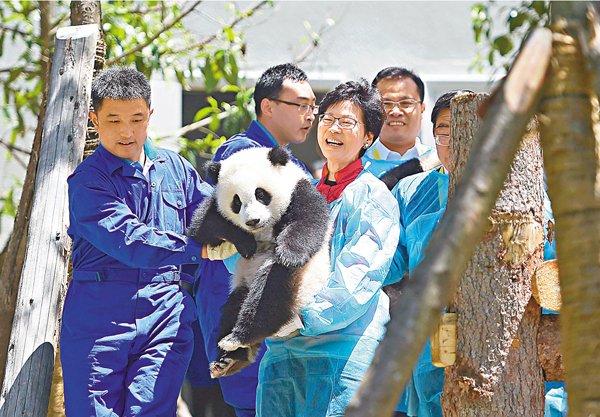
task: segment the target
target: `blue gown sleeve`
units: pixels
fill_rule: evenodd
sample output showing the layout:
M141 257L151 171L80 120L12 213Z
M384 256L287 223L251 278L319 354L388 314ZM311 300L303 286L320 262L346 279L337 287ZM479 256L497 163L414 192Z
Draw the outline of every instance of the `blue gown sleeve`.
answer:
M201 245L191 238L171 232L155 229L144 224L116 194L112 191L108 185L100 182L69 184L70 189L69 193L70 199L71 221L76 223L78 234L104 253L117 260L133 268L156 268L171 265L198 263L201 258ZM77 202L73 199L77 195Z
M347 198L340 204L351 206L340 216L348 215L346 225L336 225L331 251L339 254L333 261L332 270L326 287L322 289L302 312L302 316L305 327L301 332L304 336L313 336L345 328L365 314L373 301L378 299L384 280L388 273L392 257L397 245L399 232L397 203L382 183L382 189L376 188L371 189L370 195ZM342 233L344 238L335 238ZM340 249L334 245L343 245Z

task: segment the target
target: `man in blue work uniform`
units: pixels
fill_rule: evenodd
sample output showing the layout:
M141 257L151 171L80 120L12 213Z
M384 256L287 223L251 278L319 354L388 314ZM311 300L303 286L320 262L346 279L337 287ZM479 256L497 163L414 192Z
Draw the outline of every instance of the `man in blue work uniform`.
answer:
M287 146L291 143L301 143L305 141L315 119L316 99L304 72L291 64L282 64L267 69L257 81L254 94L257 120L252 122L247 131L232 137L220 146L215 153L213 160L220 161L243 149L261 147ZM205 262L200 265L197 275L202 278L196 281L195 295L198 306L199 321L204 338L206 351L210 361L218 359L217 338L221 316L221 308L227 300L229 293L230 274L222 262ZM266 349L263 345L254 363L234 375L219 378L225 401L236 408L236 414L241 417L254 417L259 363ZM301 162L292 156L293 161L309 173Z
M381 91L386 118L379 137L367 151L363 157L365 168L379 178L380 176L389 170L411 159L432 151L431 147L421 143L419 136L423 115L425 110L424 97L424 84L420 77L414 72L402 67L387 67L379 72L373 80L372 85Z
M100 139L100 147L77 167L68 180L70 212L69 234L73 241L72 261L73 273L65 301L60 342L64 381L66 416L175 416L177 399L192 352L193 342L191 323L197 318L193 299L179 285L181 264L199 264L204 253L201 245L184 235L186 227L199 203L212 192L212 187L202 181L192 166L177 154L157 147L147 137L150 108L150 86L144 75L134 69L114 67L99 74L91 87L94 110L90 115Z

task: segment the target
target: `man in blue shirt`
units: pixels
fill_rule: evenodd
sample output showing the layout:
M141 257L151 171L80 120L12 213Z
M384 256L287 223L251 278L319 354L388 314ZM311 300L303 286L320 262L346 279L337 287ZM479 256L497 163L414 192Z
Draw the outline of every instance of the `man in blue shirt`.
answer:
M414 72L402 67L387 67L379 72L372 82L372 86L378 88L382 95L386 119L378 139L367 151L363 157L365 168L378 177L387 171L411 159L432 151L430 146L422 144L419 137L423 115L425 110L424 97L424 84L420 77Z
M243 149L261 147L287 146L292 143L300 143L305 141L315 119L316 99L303 71L291 64L282 64L267 69L257 81L254 94L257 120L252 122L247 131L232 137L220 146L215 153L213 160L220 161ZM204 338L206 351L210 362L218 358L217 339L221 316L221 307L226 303L229 293L230 274L222 262L205 262L200 265L197 276L201 277L197 281L194 293L198 304L198 311L201 330ZM256 391L258 380L258 367L265 350L263 345L254 363L234 375L219 378L225 401L236 408L236 414L241 417L255 417ZM293 161L309 173L303 163L292 156Z
M63 371L66 415L71 416L175 416L177 399L192 352L193 340L191 324L197 317L193 299L179 285L181 264L199 264L203 251L201 245L185 236L185 229L198 205L213 189L201 180L191 164L175 153L156 147L146 135L150 116L150 86L144 75L134 69L113 67L99 74L92 86L92 100L95 111L89 113L100 138L100 147L78 166L68 180L70 212L69 234L73 241L72 261L73 273L65 301L60 342Z

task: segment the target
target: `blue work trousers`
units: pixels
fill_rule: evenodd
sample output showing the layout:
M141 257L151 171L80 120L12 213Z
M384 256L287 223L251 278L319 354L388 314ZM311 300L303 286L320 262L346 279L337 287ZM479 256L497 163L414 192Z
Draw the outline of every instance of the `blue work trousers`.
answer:
M105 417L130 416L175 417L177 400L192 353L193 339L191 324L196 318L196 308L193 300L173 278L173 273L149 278L140 272L140 282L133 282L114 280L82 280L75 271L67 293L63 315L60 343L61 362L63 369L66 416L71 417L101 416Z

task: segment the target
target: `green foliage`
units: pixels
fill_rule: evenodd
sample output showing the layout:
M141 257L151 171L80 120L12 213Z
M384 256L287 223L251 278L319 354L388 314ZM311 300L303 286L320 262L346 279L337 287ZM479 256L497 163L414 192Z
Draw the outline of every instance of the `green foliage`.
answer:
M507 69L530 32L537 27L549 25L549 2L541 1L523 1L520 6L510 7L491 1L487 3L476 4L471 7L471 21L475 40L480 48L470 68L482 72L487 65L495 69L502 68ZM499 24L495 26L495 18L500 20Z
M16 199L16 195L19 194L22 187L22 184L16 179L14 183L10 189L4 193L4 194L0 199L0 203L2 203L2 206L0 206L0 220L4 216L15 217L18 206L18 200ZM0 233L1 231L1 222L0 224Z
M159 1L102 1L104 38L107 49L106 64L133 65L149 78L155 72L162 74L165 79L175 79L187 90L190 82L203 82L208 92L220 89L237 92L235 103L212 103L200 112L211 118L206 137L199 141L182 139L182 155L190 155L203 150L211 153L224 138L211 132L219 129L221 125L228 136L246 129L254 113L251 105L252 89L245 89L245 80L239 77L239 68L244 62L245 43L242 32L235 28L237 23L254 15L262 6L272 6L272 2L261 2L249 10L238 10L232 2L224 5L230 17L229 22L220 19L221 28L207 38L200 38L185 26L185 17L193 18L193 13L200 9L201 2ZM43 8L40 1L2 1L0 5L0 56L6 65L0 64L0 88L2 92L2 116L9 127L8 138L0 137L3 142L13 145L18 138L30 138L40 109L43 90L43 65L52 55L54 34L58 28L69 25L70 1L46 1ZM50 33L42 34L41 23L51 7ZM7 197L3 197L4 207L0 214L12 214ZM8 45L20 55L5 58ZM50 42L44 46L45 36ZM226 117L218 116L226 111Z

